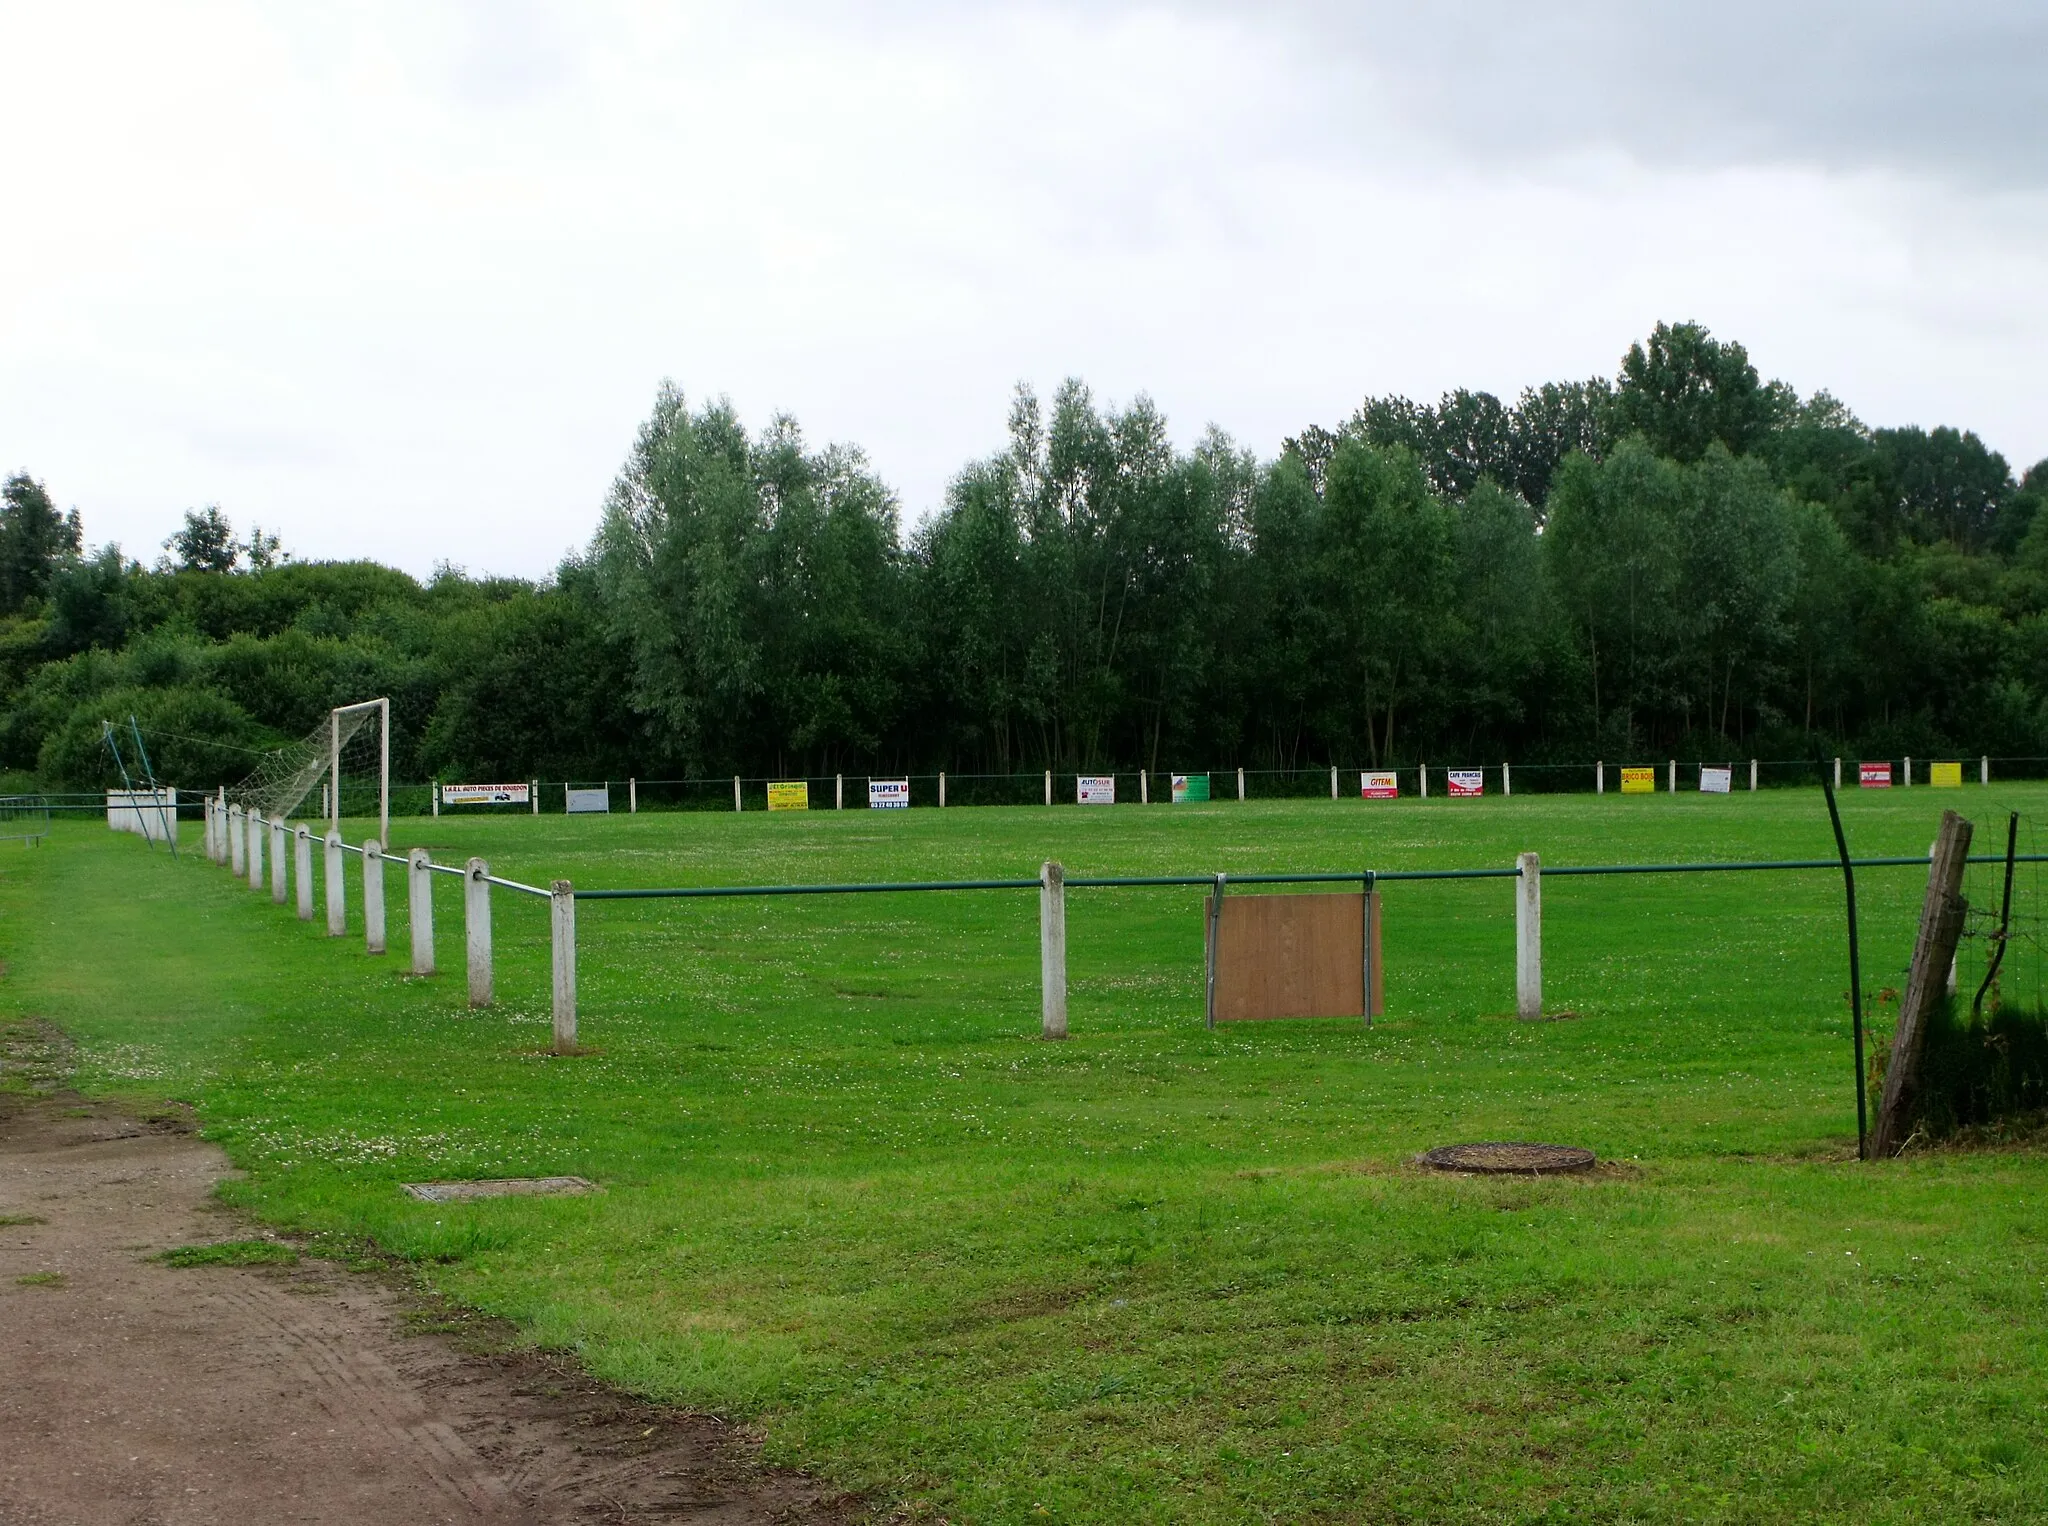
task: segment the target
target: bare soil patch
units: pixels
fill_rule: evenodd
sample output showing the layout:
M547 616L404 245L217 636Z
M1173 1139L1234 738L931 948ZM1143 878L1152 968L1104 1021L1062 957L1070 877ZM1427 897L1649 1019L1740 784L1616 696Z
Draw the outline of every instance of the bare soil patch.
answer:
M0 1422L0 1518L14 1525L348 1522L353 1526L561 1522L824 1523L863 1519L860 1503L804 1476L761 1468L743 1434L717 1421L648 1405L607 1388L558 1358L513 1347L505 1327L433 1304L384 1278L308 1257L291 1264L173 1266L157 1258L172 1247L249 1239L252 1232L211 1200L228 1162L175 1115L145 1120L62 1092L0 1094Z

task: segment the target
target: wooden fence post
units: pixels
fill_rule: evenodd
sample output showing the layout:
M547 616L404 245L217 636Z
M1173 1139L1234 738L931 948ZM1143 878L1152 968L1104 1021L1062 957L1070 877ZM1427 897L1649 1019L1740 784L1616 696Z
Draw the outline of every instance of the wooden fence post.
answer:
M382 846L373 837L364 843L362 852L363 892L366 949L369 954L382 956L387 950Z
M1064 882L1064 868L1058 861L1046 861L1041 868L1041 945L1042 1037L1049 1040L1064 1040L1068 1034Z
M312 866L311 833L307 825L301 823L294 830L294 870L297 882L296 912L299 920L311 922L314 915L314 892Z
M1520 872L1516 893L1516 1001L1518 1018L1527 1021L1541 1019L1542 1008L1540 856L1533 851L1518 855L1517 865Z
M269 827L271 861L270 876L271 891L273 904L283 906L288 898L286 844L286 831L282 821L272 820Z
M325 904L328 937L339 937L345 935L345 879L344 852L341 835L338 830L330 830L324 838Z
M424 848L414 848L408 855L407 883L411 961L411 970L414 975L432 975L435 971L434 938L430 856Z
M1959 893L1973 831L1972 824L1952 809L1942 815L1905 994L1894 1035L1879 1114L1870 1148L1875 1158L1894 1156L1909 1136L1918 1087L1918 1071L1929 1015L1944 996L1968 905Z
M491 1006L493 997L492 941L489 867L484 859L472 857L467 862L464 886L468 1002L473 1009Z
M563 879L553 881L550 889L552 942L553 1052L558 1055L572 1055L577 1048L575 906L572 881Z

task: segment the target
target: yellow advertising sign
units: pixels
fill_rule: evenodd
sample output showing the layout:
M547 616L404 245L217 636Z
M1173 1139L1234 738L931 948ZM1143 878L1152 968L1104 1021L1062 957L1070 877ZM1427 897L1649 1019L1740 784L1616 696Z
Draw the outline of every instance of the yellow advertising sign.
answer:
M806 781L789 782L769 782L767 794L768 809L772 811L783 810L808 810L808 785Z
M1621 772L1621 793L1654 793L1656 789L1656 769L1652 767L1622 767Z
M1936 762L1931 765L1930 785L1937 787L1962 787L1962 765L1958 762Z

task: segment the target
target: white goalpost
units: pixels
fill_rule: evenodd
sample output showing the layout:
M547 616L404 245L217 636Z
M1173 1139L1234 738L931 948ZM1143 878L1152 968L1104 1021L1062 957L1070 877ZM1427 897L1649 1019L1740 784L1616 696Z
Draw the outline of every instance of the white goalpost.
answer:
M335 707L329 715L330 749L327 773L330 829L338 831L341 817L341 761L344 742L343 727L344 717L376 712L379 724L378 789L379 843L389 844L389 816L390 700L385 697L346 706Z

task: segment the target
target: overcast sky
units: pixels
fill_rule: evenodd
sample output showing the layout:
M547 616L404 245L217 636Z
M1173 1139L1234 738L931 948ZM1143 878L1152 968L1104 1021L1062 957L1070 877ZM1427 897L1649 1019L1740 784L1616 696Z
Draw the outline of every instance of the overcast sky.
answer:
M779 6L543 4L123 5L0 0L0 470L26 468L85 516L87 535L151 560L185 508L217 502L241 529L259 521L295 553L540 576L582 542L662 377L699 399L725 393L755 428L786 410L815 442L858 442L901 496L906 526L933 509L960 465L999 447L1011 387L1080 376L1111 401L1149 392L1185 443L1212 421L1264 456L1307 423L1341 421L1367 393L1491 389L1604 373L1657 319L1699 319L1805 393L1826 386L1871 423L1970 426L2021 468L2048 453L2048 5L1579 3Z

